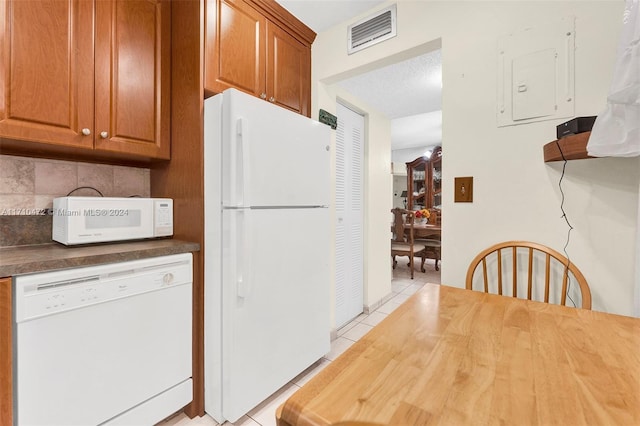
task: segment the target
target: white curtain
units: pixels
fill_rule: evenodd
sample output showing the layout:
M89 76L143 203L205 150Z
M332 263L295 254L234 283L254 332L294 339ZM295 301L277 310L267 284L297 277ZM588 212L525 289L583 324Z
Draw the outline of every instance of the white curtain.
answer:
M640 156L640 0L627 0L623 17L623 28L618 50L614 73L606 108L598 115L588 142L587 148L589 155L600 157L604 156L629 157Z

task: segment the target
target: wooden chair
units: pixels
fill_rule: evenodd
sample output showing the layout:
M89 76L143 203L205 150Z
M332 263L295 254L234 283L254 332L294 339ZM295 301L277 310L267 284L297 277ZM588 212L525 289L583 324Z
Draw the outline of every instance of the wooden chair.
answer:
M411 279L414 279L414 266L413 264L415 256L420 256L422 260L421 265L421 271L425 272L424 266L425 260L425 245L414 242L414 212L409 210L395 208L390 211L394 214L394 224L393 229L394 237L391 242L391 255L393 263L393 269L395 269L397 262L395 256L409 256L409 265L411 272ZM405 223L409 225L408 229L405 228ZM402 219L404 215L407 219Z
M425 246L425 258L430 258L435 260L435 270L438 271L439 269L438 263L441 257L441 233L436 233L432 235L422 235L418 238L414 239L416 243L421 244ZM429 219L429 223L441 226L441 215L439 214L439 210L433 209L429 209L430 213Z
M466 277L466 288L472 290L474 283L482 282L484 292L508 296L524 298L525 289L527 300L539 300L548 303L555 303L566 306L566 300L568 295L577 307L574 299L580 298L582 309L591 309L591 293L585 277L574 264L569 262L567 258L555 250L540 244L523 241L509 241L496 244L484 250L475 257L469 266ZM482 279L473 279L476 274L476 269L482 263ZM510 274L512 278L510 289L502 277Z
M441 215L440 210L432 208L430 209L429 210L430 214L429 219L429 223L432 224L436 225L441 226Z

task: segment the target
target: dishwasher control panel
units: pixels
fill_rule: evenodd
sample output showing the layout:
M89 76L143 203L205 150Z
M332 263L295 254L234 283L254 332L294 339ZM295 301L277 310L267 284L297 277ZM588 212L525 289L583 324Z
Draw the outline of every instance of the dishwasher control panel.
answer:
M16 322L25 321L43 316L137 295L180 285L192 285L192 254L181 254L119 263L44 273L19 276L15 277L16 287Z

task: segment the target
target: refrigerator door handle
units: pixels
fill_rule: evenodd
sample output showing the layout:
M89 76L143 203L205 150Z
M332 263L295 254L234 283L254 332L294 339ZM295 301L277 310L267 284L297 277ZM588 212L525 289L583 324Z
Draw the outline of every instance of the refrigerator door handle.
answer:
M236 123L237 149L240 153L236 152L236 164L237 182L240 182L236 187L236 199L240 201L238 206L250 206L250 174L251 170L250 163L250 142L248 137L246 119L242 117L238 117Z
M251 282L250 277L252 272L251 241L250 223L251 221L251 209L238 210L238 217L236 233L240 244L236 244L237 250L236 264L237 290L237 297L244 299L248 294Z

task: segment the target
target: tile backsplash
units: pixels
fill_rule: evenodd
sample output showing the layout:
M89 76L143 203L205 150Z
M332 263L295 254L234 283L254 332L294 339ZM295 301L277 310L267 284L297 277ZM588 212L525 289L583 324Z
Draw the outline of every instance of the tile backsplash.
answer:
M101 192L104 196L123 197L135 196L150 197L150 169L130 167L24 157L0 155L0 215L32 215L45 214L46 210L52 207L53 198L65 196L75 189L81 187L91 187ZM81 196L100 196L94 189L83 188L75 191L70 195Z

